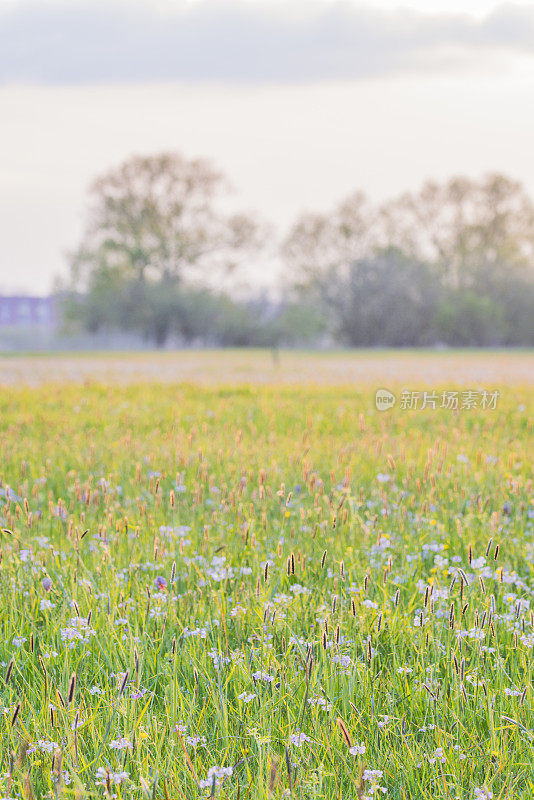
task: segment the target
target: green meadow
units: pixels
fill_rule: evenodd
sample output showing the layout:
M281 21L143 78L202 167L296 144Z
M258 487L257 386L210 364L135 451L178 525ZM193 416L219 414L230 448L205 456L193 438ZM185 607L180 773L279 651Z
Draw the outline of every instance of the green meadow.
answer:
M443 402L443 386L426 408L403 407L401 385L390 386L399 398L391 411L376 411L373 386L192 385L174 383L166 378L114 386L89 381L0 390L0 798L190 798L369 800L476 800L534 797L533 651L534 647L534 510L532 505L533 393L523 385L501 385L495 403L464 403L465 386L458 389L458 408Z

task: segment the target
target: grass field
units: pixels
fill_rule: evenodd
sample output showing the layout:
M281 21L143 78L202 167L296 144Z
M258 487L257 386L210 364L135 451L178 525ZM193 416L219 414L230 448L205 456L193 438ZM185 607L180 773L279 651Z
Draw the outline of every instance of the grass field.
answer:
M495 409L478 398L477 407L441 408L441 386L435 408L405 410L400 400L403 376L387 384L400 398L392 411L376 411L371 387L238 385L222 387L148 383L121 385L82 383L3 388L0 392L0 594L0 797L235 798L240 800L389 798L400 799L534 798L533 648L534 516L532 504L532 391L513 373L519 386L501 384ZM489 375L472 375L473 389Z

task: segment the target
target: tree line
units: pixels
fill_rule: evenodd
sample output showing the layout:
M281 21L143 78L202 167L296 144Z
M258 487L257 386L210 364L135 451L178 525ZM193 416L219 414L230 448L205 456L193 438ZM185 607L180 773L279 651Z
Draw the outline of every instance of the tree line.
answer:
M358 191L325 214L303 213L277 248L284 284L276 298L220 289L272 247L272 234L249 214L228 213L225 202L228 186L224 176L204 159L189 160L173 152L154 156L130 158L95 181L91 189L86 228L81 243L71 257L69 282L61 287L65 320L70 328L94 333L117 330L134 332L160 347L171 339L185 343L239 346L311 345L325 343L349 346L534 346L534 204L520 183L498 173L476 180L459 176L442 183L428 181L420 189L376 206Z

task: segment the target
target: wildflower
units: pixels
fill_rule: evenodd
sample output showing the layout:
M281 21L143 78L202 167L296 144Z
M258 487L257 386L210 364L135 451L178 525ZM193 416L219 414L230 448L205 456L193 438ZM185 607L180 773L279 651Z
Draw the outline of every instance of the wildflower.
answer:
M369 599L365 599L362 604L366 607L369 608L377 609L379 605L375 602Z
M445 764L446 760L443 749L440 747L436 748L432 757L428 759L429 764L434 764L437 760Z
M186 626L183 631L182 635L187 638L188 637L197 636L203 639L207 637L208 633L208 629L204 627L205 628L197 628L193 630L189 630Z
M255 699L258 696L256 695L257 694L244 692L238 695L238 699L244 701L242 702L248 703Z
M355 745L349 749L349 753L355 756L358 755L363 755L366 751L366 746L362 743Z
M119 738L119 739L111 741L109 745L111 749L121 750L126 749L132 749L132 746L128 739L124 737Z
M290 741L293 746L300 748L306 742L311 742L312 740L306 734L302 732L298 732L290 735Z
M313 706L318 706L322 708L326 711L330 711L332 708L332 703L326 701L325 697L318 696L314 697L308 699L308 703Z
M140 689L134 691L130 694L130 698L135 700L139 699L144 696L145 693L146 695L147 689L141 687Z
M187 744L195 749L199 744L202 746L206 746L206 737L192 736L187 736L185 739L186 744Z
M45 591L48 592L51 590L52 586L52 581L50 577L49 576L45 576L42 581L42 586Z
M70 618L69 625L65 628L60 630L60 636L63 642L68 642L70 650L79 642L86 644L89 642L91 636L96 635L96 631L91 629L86 619L79 617Z
M383 771L379 770L365 769L362 776L363 781L372 781L374 782L379 779L383 777Z
M233 774L233 767L225 767L211 766L208 771L207 780L199 780L199 788L211 788L215 783L215 786L219 786L225 779Z
M333 662L338 664L344 668L348 668L351 664L351 660L349 656L345 655L338 655L336 654L331 657Z
M491 800L493 797L493 793L485 787L480 788L474 788L474 795L477 800Z
M49 754L53 754L59 747L58 743L50 740L46 740L40 739L36 744L28 748L27 752L30 753L40 750L45 753Z
M362 797L362 800L373 800L378 793L386 794L388 790L384 787L379 785L378 781L383 775L383 771L379 770L365 769L362 776L362 780L371 784Z
M119 785L125 780L129 779L129 773L124 771L122 772L114 772L110 770L103 767L99 767L96 772L96 777L101 779L97 785L106 785L107 782L117 785Z
M453 745L453 748L457 753L459 761L466 760L467 756L463 753L462 754L461 749L459 745Z
M297 583L291 586L290 589L291 592L296 595L301 594L306 594L306 595L311 593L310 589Z
M479 640L479 641L485 638L485 631L482 629L474 627L468 631L468 637L471 639Z
M252 676L254 680L260 680L266 682L273 682L274 678L274 677L269 675L269 674L262 671L258 671L252 674Z
M222 655L214 649L213 649L208 652L208 654L212 660L214 668L218 670L222 664L228 664L231 662L231 658L228 656L224 656Z
M413 626L416 627L422 627L429 621L429 617L428 616L424 616L423 614L419 612L414 617L413 622Z

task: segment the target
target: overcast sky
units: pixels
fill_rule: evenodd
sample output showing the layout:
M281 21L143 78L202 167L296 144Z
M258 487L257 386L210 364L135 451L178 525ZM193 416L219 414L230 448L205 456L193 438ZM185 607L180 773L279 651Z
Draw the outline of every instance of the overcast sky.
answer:
M301 210L325 210L353 190L362 189L376 200L419 186L424 179L499 170L523 181L534 195L534 3L501 4L485 0L406 0L401 6L392 0L356 3L349 0L240 0L101 0L0 0L0 291L48 292L54 276L65 271L65 251L75 246L83 228L85 191L94 177L131 154L176 149L188 156L208 156L227 174L235 189L235 207L253 209L283 232Z

